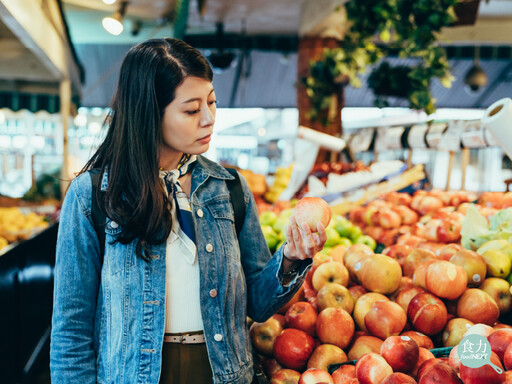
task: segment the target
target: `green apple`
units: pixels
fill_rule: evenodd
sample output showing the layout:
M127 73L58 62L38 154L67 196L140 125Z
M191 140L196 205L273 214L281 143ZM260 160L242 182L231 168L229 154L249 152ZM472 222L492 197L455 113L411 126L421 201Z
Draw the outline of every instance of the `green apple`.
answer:
M279 238L278 235L271 226L265 225L261 227L264 237L268 246L272 253L274 251L276 247L279 242Z
M371 237L367 235L361 235L355 239L354 244L364 244L371 248L373 250L375 250L376 246L376 241Z
M345 218L341 216L337 216L333 221L334 223L334 227L341 237L350 237L350 235L353 231L355 226L352 222Z
M280 233L286 233L286 229L289 224L290 218L291 214L292 216L293 210L291 209L286 209L282 211L281 212L275 221L272 227L276 231Z
M265 211L261 213L259 217L260 225L266 225L273 226L278 217L276 213L272 211Z
M347 247L347 248L351 246L352 245L352 241L349 238L343 237L342 236L338 245L342 245Z
M341 240L341 237L334 227L328 227L324 230L326 230L327 239L325 245L323 246L328 247L334 247L334 246L339 244Z
M355 240L363 235L361 228L355 225L354 226L351 233L348 236L353 243Z

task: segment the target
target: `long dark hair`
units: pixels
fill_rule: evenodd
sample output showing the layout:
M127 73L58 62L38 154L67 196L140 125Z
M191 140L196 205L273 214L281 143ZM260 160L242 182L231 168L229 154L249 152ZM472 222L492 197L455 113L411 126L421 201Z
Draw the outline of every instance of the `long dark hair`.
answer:
M165 38L148 40L132 47L126 55L121 66L117 89L105 123L108 127L106 138L95 153L82 169L81 173L93 168L97 168L108 171L108 186L103 203L107 216L121 225L121 231L115 240L125 245L137 238L137 255L145 258L146 245L160 244L166 240L171 230L172 222L167 206L167 199L159 179L159 152L163 142L161 124L166 106L174 100L176 89L188 75L212 81L213 76L212 71L207 61L198 50L178 39Z

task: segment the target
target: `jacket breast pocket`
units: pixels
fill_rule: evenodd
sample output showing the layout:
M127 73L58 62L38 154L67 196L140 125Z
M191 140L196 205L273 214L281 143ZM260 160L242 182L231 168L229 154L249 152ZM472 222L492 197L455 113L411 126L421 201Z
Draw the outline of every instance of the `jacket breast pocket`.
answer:
M222 244L226 254L236 259L239 259L239 248L234 222L234 214L229 195L219 195L214 199L206 202L206 206L213 216L215 224L215 228L218 232L218 239Z
M110 275L118 275L121 271L129 269L134 263L134 257L131 244L122 244L118 242L115 242L117 236L121 231L121 227L115 222L107 218L107 221L105 231L105 250L104 261L107 265Z

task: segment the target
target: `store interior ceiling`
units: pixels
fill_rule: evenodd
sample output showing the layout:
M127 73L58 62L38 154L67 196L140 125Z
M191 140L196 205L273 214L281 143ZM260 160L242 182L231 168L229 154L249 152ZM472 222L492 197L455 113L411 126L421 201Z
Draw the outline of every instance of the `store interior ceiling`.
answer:
M343 4L345 0L190 0L185 40L200 49L206 56L220 49L234 53L233 64L223 70L217 69L214 81L220 107L256 107L279 108L296 106L297 52L299 37L304 34L303 27L309 20L303 10L312 4L318 8L332 9L337 4ZM130 47L148 38L172 36L174 32L172 20L178 0L129 0L123 20L124 30L119 36L110 35L102 26L102 19L116 12L122 0L109 5L102 0L60 0L74 48L85 73L81 105L89 107L105 107L109 105L116 85L120 62ZM455 81L451 89L446 89L436 82L431 85L438 108L485 108L500 98L512 96L512 0L481 0L476 21L473 25L453 27L444 30L443 34ZM471 92L464 83L464 76L473 64L477 51L481 66L488 77L488 86ZM373 107L374 94L364 86L358 89L345 87L345 107ZM405 100L391 100L391 106L403 107L408 105ZM222 24L224 46L219 48L219 28ZM408 59L393 58L394 63Z

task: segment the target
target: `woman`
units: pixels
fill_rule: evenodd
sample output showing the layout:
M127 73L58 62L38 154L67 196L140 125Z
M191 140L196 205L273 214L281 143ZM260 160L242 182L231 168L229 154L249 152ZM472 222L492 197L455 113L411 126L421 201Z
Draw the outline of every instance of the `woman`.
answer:
M211 67L197 50L177 39L153 39L132 47L123 61L117 90L108 123L109 127L105 140L77 178L71 184L62 207L57 247L51 344L51 367L52 383L251 383L253 376L251 346L246 323L247 315L256 321L264 321L289 300L301 285L314 254L322 248L326 239L325 228L319 223L318 234L312 234L307 225L299 228L293 217L287 230L287 243L271 257L260 228L255 203L246 182L241 177L246 212L240 236L235 233L233 210L226 181L234 178L226 169L200 155L208 149L215 119L216 103ZM106 239L103 254L91 220L92 184L89 172L93 168L102 170L101 188L105 193L102 203L107 216L105 229Z

